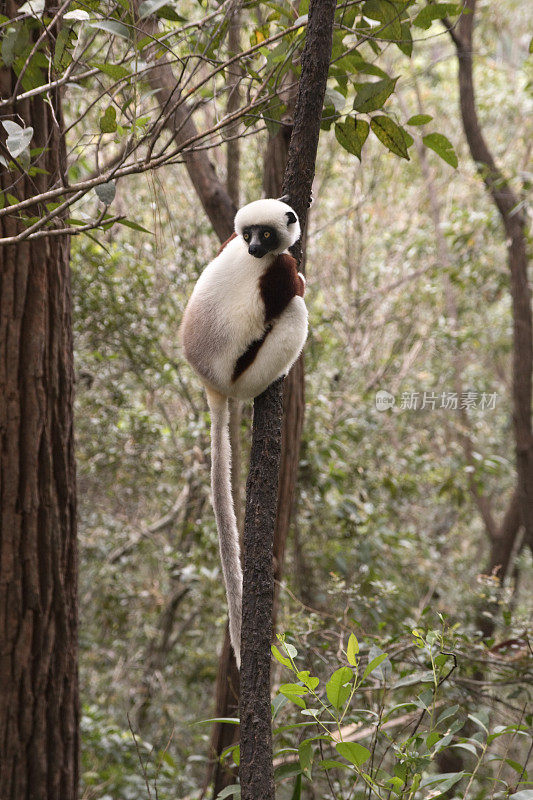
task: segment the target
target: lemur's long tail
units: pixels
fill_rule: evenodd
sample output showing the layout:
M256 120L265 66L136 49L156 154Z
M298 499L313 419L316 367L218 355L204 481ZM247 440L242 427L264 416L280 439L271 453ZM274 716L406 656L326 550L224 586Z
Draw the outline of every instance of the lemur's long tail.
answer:
M229 623L230 637L239 669L240 667L240 654L242 599L242 572L240 558L239 536L233 503L231 487L231 447L229 435L229 411L227 398L207 388L207 397L211 414L211 476L212 498L219 537L220 552L229 609Z

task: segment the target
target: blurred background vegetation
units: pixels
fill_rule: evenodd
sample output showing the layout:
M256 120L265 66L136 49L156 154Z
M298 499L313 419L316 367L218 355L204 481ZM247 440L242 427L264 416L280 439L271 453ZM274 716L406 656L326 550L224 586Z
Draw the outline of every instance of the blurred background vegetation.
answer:
M487 501L496 520L503 516L515 483L510 391L512 322L505 240L498 213L476 172L465 142L458 111L457 59L453 44L440 25L414 30L415 46L410 60L391 44L380 54L379 67L399 79L387 109L404 120L422 113L432 116L431 128L448 136L459 158L456 170L428 149L412 146L410 162L396 157L370 136L360 161L341 147L332 129L322 132L308 232L306 299L310 314L310 335L305 351L305 419L296 494L282 580L277 628L297 650L303 666L325 681L339 665L350 634L356 633L363 655L389 654L374 683L357 690L349 719L355 725L405 702L408 713L425 708L424 684L451 671L450 659L428 673L430 649L453 652L458 664L431 699L467 725L452 732L464 737L461 763L438 764L440 773L475 772L475 778L417 788L404 797L531 797L523 787L527 774L531 648L527 635L531 612L532 550L519 535L504 589L486 570L491 546L480 510ZM136 800L150 792L162 798L200 798L209 758L209 726L196 724L214 715L214 685L227 616L215 524L209 501L209 422L205 397L180 352L177 328L196 277L219 247L182 163L117 183L112 213L125 215L150 233L119 226L72 239L76 369L76 420L81 556L80 580L83 795L88 800ZM476 36L476 84L478 111L493 154L519 194L531 185L531 60L527 30L532 18L527 4L506 0L478 4ZM280 798L351 797L340 767L311 772L304 753L295 768L290 753L296 751L303 732L297 728L276 735ZM416 769L439 761L426 738L417 742L410 715L407 734L397 728L373 742L372 753ZM261 196L268 132L264 129L241 140L240 204ZM309 721L278 687L287 679L285 666L275 665L273 698L278 725ZM244 408L240 433L243 455L240 479L245 480L252 410ZM77 117L83 98L76 89L65 94L65 116ZM227 179L224 149L208 151L220 179ZM376 392L384 390L394 395L395 405L384 412L376 407ZM207 127L215 121L213 104L200 109ZM244 39L257 24L253 10L243 25ZM449 394L458 393L458 409L441 407ZM486 742L483 728L509 735ZM79 148L79 126L68 147Z

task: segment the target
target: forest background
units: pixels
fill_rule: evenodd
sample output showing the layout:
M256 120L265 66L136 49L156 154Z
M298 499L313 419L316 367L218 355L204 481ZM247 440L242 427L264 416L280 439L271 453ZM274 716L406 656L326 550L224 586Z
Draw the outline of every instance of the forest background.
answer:
M458 60L461 5L371 1L339 5L305 251L310 332L304 358L286 388L286 407L296 437L286 447L276 543L276 630L285 634L273 672L276 771L280 798L371 797L533 797L526 766L531 750L531 520L521 516L515 454L518 445L513 360L515 310L509 268L509 232L474 160L459 109ZM33 121L3 106L3 200L24 218L13 242L48 242L66 226L70 232L76 389L75 410L79 546L80 677L82 749L81 792L87 800L187 797L232 796L239 758L234 725L199 725L201 719L235 716L236 678L225 638L226 608L209 493L209 422L205 397L181 354L177 332L191 287L226 235L234 207L279 191L308 12L305 3L180 3L95 3L61 5L62 29L46 6L28 2L2 20L2 59L15 76L13 93L36 97L45 77L64 84L60 122L70 182L82 192L45 197L46 213L29 217L16 184L42 175ZM475 10L475 104L489 149L517 198L509 219L523 219L521 234L528 247L526 196L532 180L530 13L525 3L480 2ZM363 748L326 753L311 700L287 682L296 663L321 679L318 695L332 710L344 739ZM233 411L237 500L241 507L251 428L251 408ZM343 668L375 665L352 686ZM54 40L46 56L35 43L41 29ZM366 750L373 761L369 780L361 776Z

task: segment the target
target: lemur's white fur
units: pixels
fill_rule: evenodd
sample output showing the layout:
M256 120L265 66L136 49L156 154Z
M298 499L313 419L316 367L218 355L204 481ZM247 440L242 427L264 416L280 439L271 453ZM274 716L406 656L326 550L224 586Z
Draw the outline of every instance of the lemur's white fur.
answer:
M242 577L238 535L231 490L231 451L228 427L228 398L251 399L260 394L274 381L287 373L299 355L307 337L307 311L303 297L295 295L282 312L267 325L260 281L279 255L296 242L301 233L298 219L289 224L287 214L296 216L290 206L278 200L265 199L252 202L238 211L235 218L235 231L237 235L204 270L197 282L186 309L180 331L186 358L205 384L211 415L212 464L211 475L213 503L217 524L224 577L228 598L231 640L239 667L242 590ZM248 246L242 237L243 229L251 224L274 227L279 237L279 246L259 259L248 253ZM269 330L251 364L234 380L236 361Z

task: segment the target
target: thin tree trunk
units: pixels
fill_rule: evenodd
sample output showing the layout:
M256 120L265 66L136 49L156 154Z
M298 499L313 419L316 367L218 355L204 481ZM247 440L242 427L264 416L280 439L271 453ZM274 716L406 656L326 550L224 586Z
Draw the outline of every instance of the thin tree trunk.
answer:
M270 646L272 631L273 574L272 557L281 445L282 382L278 380L254 401L254 419L251 460L248 481L244 536L244 566L240 719L241 723L241 795L243 800L271 800L275 796L273 775L270 697ZM302 56L302 69L297 98L294 123L283 189L287 193L304 229L314 174L323 103L331 54L335 0L311 0L305 47Z
M78 732L76 495L73 426L73 358L68 238L59 236L34 243L28 242L0 249L0 614L0 797L5 800L69 800L77 798L79 737ZM2 169L0 187L24 200L61 182L66 171L64 139L54 120L62 121L59 93L52 92L52 109L40 96L18 103L3 115L34 128L31 148L44 148L37 165L48 172L31 177ZM0 70L0 94L10 97L17 79L9 69ZM1 236L11 236L21 231L20 221L5 216L0 223ZM13 3L7 13L16 13Z
M513 492L500 524L495 519L489 497L481 493L473 474L469 473L470 491L484 524L485 531L489 545L489 555L485 572L490 575L495 574L503 586L507 574L514 546L520 525L519 512L518 489ZM425 147L416 139L415 144L426 188L432 220L434 225L436 252L439 265L444 268L444 289L447 313L452 332L456 332L458 324L457 297L448 275L452 264L452 260L442 227L442 205L439 198L440 194L434 182L428 162ZM470 436L467 432L469 420L465 409L460 409L461 423L465 433L460 436L467 463L470 467L475 467L474 449ZM459 397L462 392L462 365L460 355L456 353L453 358L453 366L455 386ZM490 636L494 633L495 619L489 615L478 614L478 622L484 636ZM404 113L408 113L400 96L400 104ZM418 87L415 83L415 89L418 97ZM419 97L419 112L421 105Z
M279 603L279 583L283 573L286 545L290 524L298 472L299 456L305 408L304 358L302 354L283 383L283 408L282 451L280 467L277 508L273 547L275 584L273 614L273 630L275 630ZM284 171L286 167L292 130L292 115L294 108L296 97L290 96L285 100L288 110L288 119L283 121L277 133L269 138L264 160L263 183L265 197L278 197L282 195ZM304 258L299 268L304 272ZM306 227L303 233L305 251ZM287 73L292 78L293 74Z
M513 317L513 378L512 391L516 460L518 479L518 497L520 518L525 529L525 539L533 549L533 436L531 416L533 362L533 328L530 289L527 272L528 268L525 213L519 207L519 201L506 178L496 164L483 136L476 109L473 76L473 30L477 0L465 0L465 12L461 17L455 30L447 20L443 20L455 45L458 57L460 106L463 127L471 155L490 195L500 214L506 237Z

